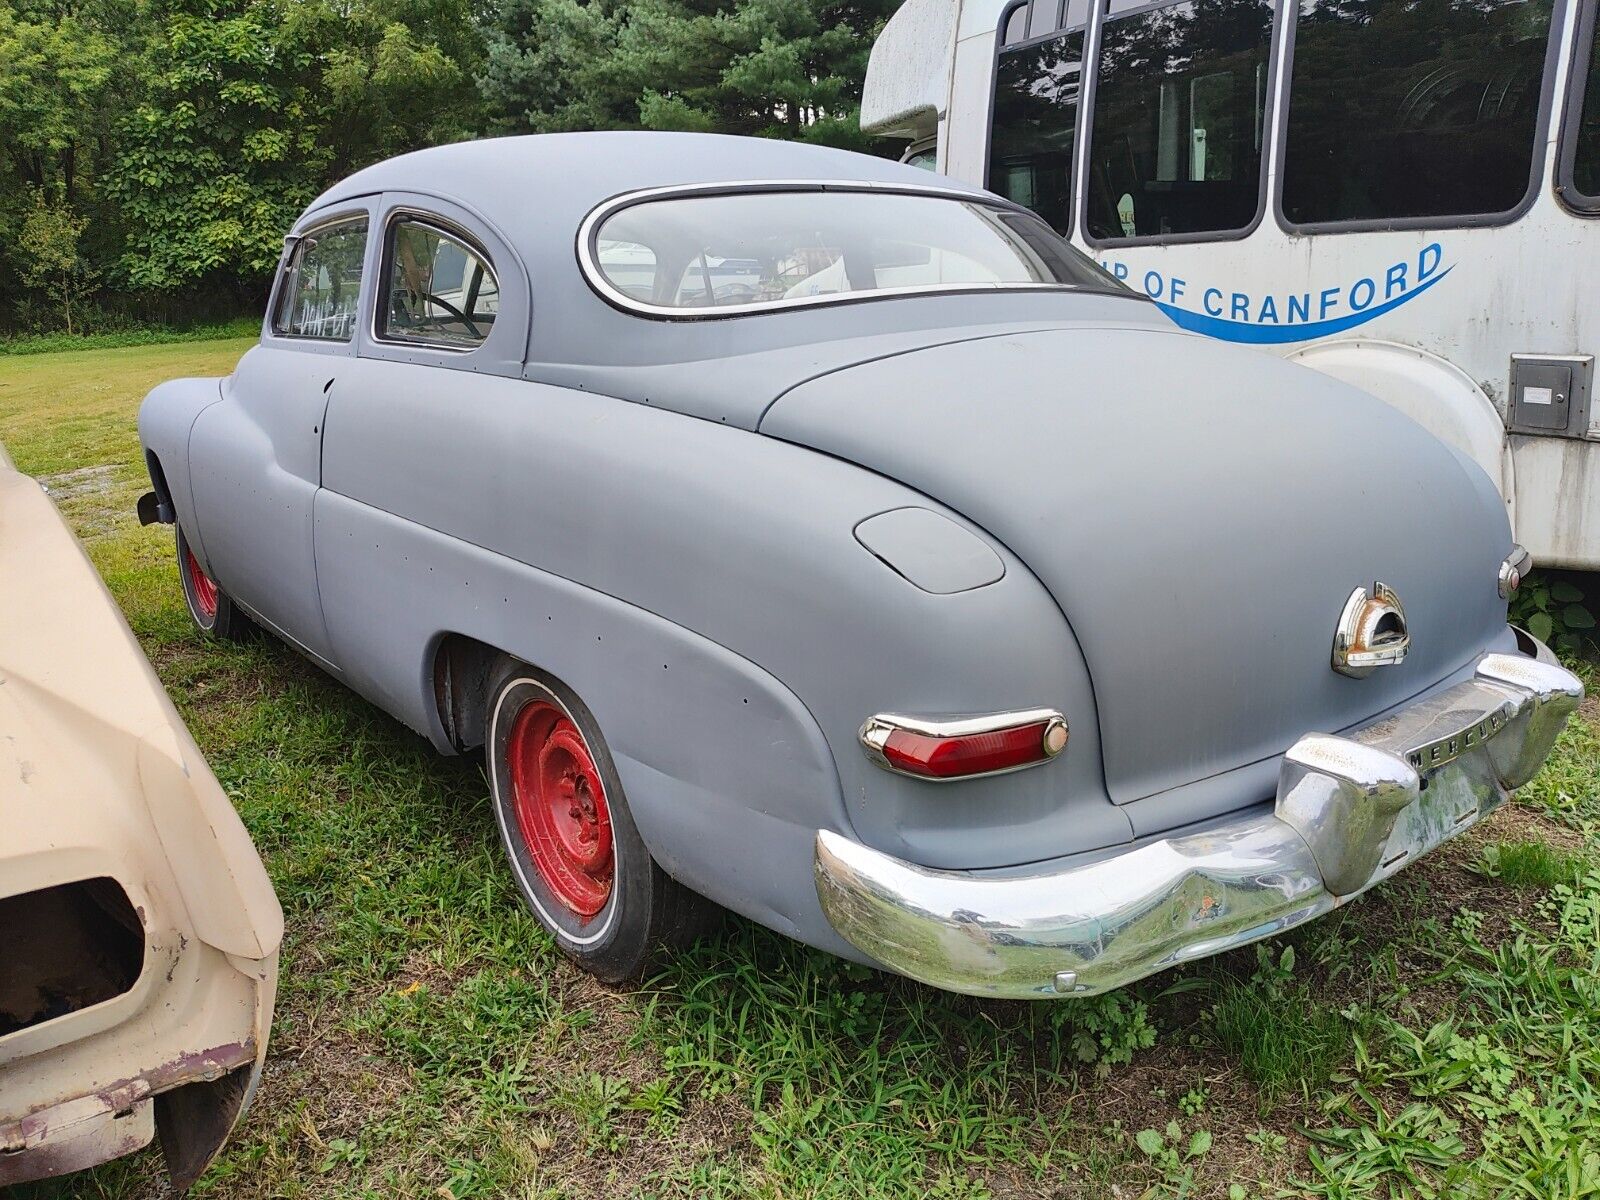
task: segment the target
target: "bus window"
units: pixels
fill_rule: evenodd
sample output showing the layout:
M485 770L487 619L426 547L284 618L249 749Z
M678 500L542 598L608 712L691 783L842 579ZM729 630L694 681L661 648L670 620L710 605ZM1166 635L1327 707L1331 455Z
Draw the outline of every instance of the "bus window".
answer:
M1563 152L1562 195L1571 206L1589 212L1600 212L1600 13L1592 3L1579 24L1579 37L1584 39L1577 48L1572 89L1569 95L1565 135L1568 140Z
M1302 0L1295 33L1282 186L1282 210L1287 221L1302 224L1504 214L1518 207L1529 192L1554 0Z
M1273 7L1269 0L1191 0L1119 15L1122 0L1112 0L1104 28L1094 94L1089 165L1087 223L1089 235L1100 240L1243 231L1259 216L1267 64L1272 39Z
M1072 165L1084 39L1081 27L1050 41L1003 51L998 62L989 154L988 189L1035 211L1063 236L1069 232L1071 219Z

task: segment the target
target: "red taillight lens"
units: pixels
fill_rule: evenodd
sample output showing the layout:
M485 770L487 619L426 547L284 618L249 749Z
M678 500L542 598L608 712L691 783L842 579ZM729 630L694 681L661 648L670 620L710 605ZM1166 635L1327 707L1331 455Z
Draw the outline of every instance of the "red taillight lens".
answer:
M888 769L923 778L947 780L1012 770L1048 760L1066 747L1067 725L1059 713L1033 711L1027 713L939 722L889 716L874 717L862 731L862 740L869 753Z

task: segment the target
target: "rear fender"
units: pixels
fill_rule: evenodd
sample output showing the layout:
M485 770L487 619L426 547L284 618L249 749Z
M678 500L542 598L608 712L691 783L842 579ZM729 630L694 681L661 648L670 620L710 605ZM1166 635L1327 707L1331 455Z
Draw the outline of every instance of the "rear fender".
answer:
M452 743L439 719L431 652L442 632L456 632L516 654L566 682L595 713L615 752L703 793L707 813L726 803L797 825L821 814L843 826L839 795L858 840L909 861L954 868L997 866L1125 841L1130 826L1105 800L1095 706L1082 656L1057 605L1023 563L937 503L891 480L828 456L725 425L572 389L479 377L460 389L448 373L363 361L361 382L332 399L316 518L317 576L330 638L352 684L447 747ZM1072 722L1072 749L1047 768L939 787L882 770L868 759L857 739L873 713L967 714L1058 707ZM910 507L923 509L988 563L990 583L940 595L887 563L908 546L857 531L868 519ZM687 661L704 662L709 683L703 708L685 699ZM740 690L753 672L769 679L772 717L753 721L759 693ZM722 818L711 816L697 849L717 871ZM837 768L788 762L803 733L806 749ZM730 833L724 849L749 853ZM609 710L628 714L618 734ZM825 788L828 809L808 799ZM963 583L924 579L935 590Z
M798 698L777 679L732 651L645 610L541 570L326 491L317 501L318 544L338 548L319 561L319 579L332 635L348 665L347 681L447 752L482 740L473 725L442 719L436 688L441 647L466 638L521 659L558 678L583 699L604 734L642 837L664 869L724 906L828 948L846 950L819 915L795 923L799 910L816 910L809 851L817 828L849 828L833 758L816 722ZM373 597L403 598L375 614ZM665 681L658 690L637 685L653 676ZM445 612L456 628L443 632L436 623ZM471 686L473 671L463 668L461 686Z

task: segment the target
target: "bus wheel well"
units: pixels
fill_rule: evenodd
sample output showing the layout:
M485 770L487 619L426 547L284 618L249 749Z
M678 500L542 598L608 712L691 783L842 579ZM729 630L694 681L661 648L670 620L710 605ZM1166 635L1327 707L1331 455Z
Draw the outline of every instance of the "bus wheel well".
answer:
M444 635L436 645L432 667L433 696L439 719L448 740L457 751L464 752L483 745L486 734L486 691L489 674L503 650L466 635L452 632Z

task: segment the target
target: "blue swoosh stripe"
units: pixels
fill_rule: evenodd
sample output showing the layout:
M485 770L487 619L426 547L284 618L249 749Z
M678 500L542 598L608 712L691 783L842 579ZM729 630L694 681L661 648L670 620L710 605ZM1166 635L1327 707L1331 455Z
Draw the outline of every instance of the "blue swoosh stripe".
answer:
M1322 338L1359 326L1397 308L1420 295L1449 274L1454 269L1453 265L1421 285L1385 303L1344 317L1315 322L1286 325L1259 324L1219 318L1157 301L1157 305L1182 328L1226 341L1257 344L1278 344Z

